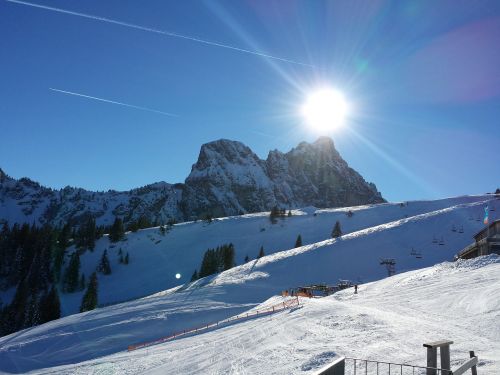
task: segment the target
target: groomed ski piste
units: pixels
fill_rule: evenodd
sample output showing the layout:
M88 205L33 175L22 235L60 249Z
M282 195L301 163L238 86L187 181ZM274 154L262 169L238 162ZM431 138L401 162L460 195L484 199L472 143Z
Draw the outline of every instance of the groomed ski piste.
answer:
M163 239L171 239L180 228L199 227L203 229L226 225L224 233L198 238L203 244L196 258L197 265L205 249L226 242L234 242L239 257L245 257L244 246L257 250L263 240L261 233L280 232L266 240L293 243L297 233L316 242L297 248L280 251L277 244L275 253L247 263L217 275L168 289L146 297L70 316L0 338L0 371L8 373L51 373L194 374L198 373L277 374L311 373L338 355L425 366L424 342L446 339L452 340L452 368L467 359L469 350L474 350L480 359L480 374L498 374L500 370L500 299L500 261L494 256L466 261L441 263L472 241L471 235L483 227L476 219L487 203L491 206L498 204L493 195L453 198L430 202L411 202L407 205L391 204L353 208L353 218L345 218L345 210L303 210L271 227L266 214L224 219L214 224L193 223L176 226ZM340 278L362 283L356 296L351 288L322 299L300 298L300 308L289 309L129 352L128 346L231 317L279 303L281 290L314 283L336 283ZM143 277L151 282L157 269L140 275L132 274L129 281L122 275L121 283L106 282L105 277L100 277L100 296L117 289L120 298L131 298L141 289L134 284ZM133 260L139 265L139 246L133 251L134 237L147 239L152 244L141 251L157 251L148 237L158 232L151 229L129 235L126 244ZM395 258L397 275L388 278L385 268L379 265L380 258ZM327 239L334 222L342 217L342 229L349 233L337 239ZM97 256L104 247L104 237L90 256ZM412 246L422 254L421 260L410 254ZM451 232L452 225L463 226L463 233ZM444 238L444 245L434 244L433 237ZM265 231L260 232L261 225L269 225ZM173 264L164 273L175 270ZM118 271L112 275L118 280Z

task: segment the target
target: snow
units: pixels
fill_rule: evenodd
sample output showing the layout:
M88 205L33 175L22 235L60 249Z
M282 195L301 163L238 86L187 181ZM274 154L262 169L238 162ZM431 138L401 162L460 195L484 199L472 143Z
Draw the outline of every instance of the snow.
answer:
M497 297L500 292L500 259L497 255L483 258L453 263L442 263L432 267L400 274L378 281L361 285L356 296L351 288L322 299L301 299L301 308L243 322L194 336L179 339L136 351L126 352L125 347L109 349L116 342L131 342L130 329L137 333L154 325L156 321L168 315L179 328L188 316L198 315L189 310L195 306L206 315L223 307L203 298L203 293L190 297L191 301L180 296L169 295L132 302L66 318L2 339L0 357L3 370L20 372L35 369L32 373L55 374L119 373L124 374L194 374L198 373L277 374L311 373L338 355L425 366L424 342L447 338L455 342L451 347L452 368L456 368L467 359L469 350L474 350L480 359L479 374L484 375L496 375L500 366L500 324L500 301ZM274 297L260 306L273 304L281 298ZM192 326L199 322L189 318L187 324ZM63 363L79 362L86 357L89 361L68 365ZM217 319L215 313L207 319ZM150 315L146 317L146 306ZM77 345L69 345L73 340Z
M402 208L397 204L383 204L352 208L355 213L351 218L346 217L344 209L314 211L310 209L300 210L300 214L278 220L277 224L271 224L268 213L246 215L214 220L211 224L204 222L176 224L163 238L157 228L142 230L136 233L129 233L126 241L111 245L106 237L98 241L94 252L87 251L81 258L82 271L88 278L98 264L103 251L107 248L113 274L107 276L99 275L99 302L104 305L125 301L159 292L189 281L194 270L199 268L205 250L230 242L235 245L237 264L242 264L246 255L255 260L261 245L267 254L273 254L290 248L294 245L297 235L301 234L303 245L316 244L325 241L324 245L333 243L330 237L334 222L340 220L343 232L359 236L364 234L359 230L379 231L408 222L403 228L401 236L391 237L379 236L381 241L377 253L369 252L366 264L370 266L353 274L344 274L344 278L371 280L384 276L384 269L377 266L377 273L372 269L380 257L398 257L398 271L413 269L452 259L453 255L472 241L471 235L482 227L482 222L467 220L471 213L474 217L480 213L485 201L492 197L462 197L446 200L414 202ZM62 295L63 313L67 315L78 311L83 292ZM130 265L120 264L118 253L120 248L130 255ZM445 245L439 247L431 243L434 234L445 239ZM423 260L408 256L412 247L422 252ZM453 225L463 224L465 233L450 232ZM350 236L345 236L343 242L335 247L351 249L351 243L345 241ZM413 225L411 220L419 220L418 225ZM177 273L181 273L181 279L174 278Z
M101 303L129 300L147 293L151 296L70 316L0 338L0 371L19 373L31 371L35 373L233 373L250 374L279 373L286 374L311 372L337 355L425 365L423 342L445 339L453 340L452 361L454 366L468 357L468 350L475 350L481 361L480 374L497 374L500 367L500 324L500 261L494 256L468 261L442 263L472 241L471 235L481 228L481 223L468 218L481 213L486 201L493 205L492 196L475 196L423 202L412 202L402 208L399 204L384 204L353 208L354 216L348 219L343 210L301 210L301 215L285 218L272 226L267 215L247 215L214 221L211 225L203 222L178 224L163 238L156 228L130 233L125 241L110 249L107 237L99 241L94 252L87 252L81 257L86 276L94 269L104 248L108 248L113 271L111 276L99 276L99 297ZM363 282L356 296L350 289L323 299L301 299L302 308L282 312L133 352L125 352L128 345L148 341L275 303L281 290L312 283L336 283L340 278ZM261 244L269 255L234 268L223 273L180 286L174 275L180 272L183 283L199 265L204 250L227 242L234 242L240 263L245 254L255 257ZM81 293L61 295L63 308L67 314L74 312L80 302ZM386 269L378 264L381 257L396 259L396 276L386 278ZM341 220L343 230L350 233L337 239L329 238L335 220ZM131 265L118 265L116 256L119 247L130 253ZM302 235L305 246L290 250L298 233ZM421 260L409 254L412 247L423 253ZM464 233L451 232L452 224L464 226ZM434 235L445 240L444 246L431 243Z

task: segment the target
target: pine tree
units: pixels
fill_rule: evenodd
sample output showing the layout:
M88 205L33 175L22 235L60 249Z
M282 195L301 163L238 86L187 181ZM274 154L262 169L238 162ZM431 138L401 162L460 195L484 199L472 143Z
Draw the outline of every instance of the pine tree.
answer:
M60 306L60 301L58 293L56 288L53 285L50 290L47 294L43 296L40 305L40 310L41 316L40 315L41 324L52 320L59 319L61 315Z
M271 209L270 216L270 220L272 224L276 224L277 222L277 217L281 216L280 215L280 211L278 207L276 206L275 206Z
M288 217L291 217L292 215L292 213L290 209L288 212Z
M216 254L214 249L209 249L205 252L200 268L199 276L200 278L216 273L217 271L217 263Z
M162 225L159 227L159 231L162 236L165 236L166 232L166 229L164 225Z
M248 263L249 259L249 257L250 256L246 255L244 261L246 263Z
M109 240L114 243L123 240L125 237L125 230L123 224L123 220L118 217L116 217L114 222L110 230L109 236Z
M192 282L198 280L199 276L198 278L198 273L196 269L195 270L192 276L190 281Z
M302 242L301 235L299 234L296 240L295 244L295 248L300 247L302 246Z
M78 289L79 283L79 278L80 260L79 255L76 250L72 255L69 262L68 266L66 269L63 280L63 285L64 291L70 293L74 292Z
M341 236L342 234L341 228L340 226L340 222L338 221L336 221L335 225L332 231L332 236L333 238L337 238Z
M107 256L107 249L105 249L103 253L98 267L98 271L105 275L107 275L111 274L111 269L109 260Z
M90 311L96 308L98 303L98 284L97 275L95 271L91 276L87 289L82 299L81 307L80 308L80 312Z
M59 233L58 240L58 244L60 248L65 249L70 245L71 231L71 227L69 223L66 223L63 227L61 231Z
M229 245L223 245L221 248L222 258L221 267L222 265L222 270L226 270L230 269L235 266L235 253L234 246L231 242Z
M124 259L123 263L127 265L129 264L129 254L128 251Z
M262 257L265 255L263 246L262 245L258 254L257 258L261 258Z

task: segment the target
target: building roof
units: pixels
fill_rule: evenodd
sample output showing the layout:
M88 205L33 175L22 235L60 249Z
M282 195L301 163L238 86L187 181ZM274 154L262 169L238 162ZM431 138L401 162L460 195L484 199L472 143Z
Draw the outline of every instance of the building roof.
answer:
M500 219L496 219L498 220L495 220L490 223L485 227L473 235L474 238L478 235L489 229L489 228L493 226L497 223L500 223Z

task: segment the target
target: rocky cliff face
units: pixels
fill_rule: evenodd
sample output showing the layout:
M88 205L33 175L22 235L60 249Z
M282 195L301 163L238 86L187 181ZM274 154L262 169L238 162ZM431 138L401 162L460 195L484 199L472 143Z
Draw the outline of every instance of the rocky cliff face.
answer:
M312 205L318 207L336 207L385 202L374 185L368 183L341 158L330 138L323 137L311 144L303 142L286 154L276 150L269 153L267 160L261 160L247 147L239 142L220 140L202 146L199 158L186 181L183 199L187 214L201 215L210 214L217 216L268 210L275 205L288 208Z
M0 220L11 222L47 222L60 224L71 219L76 223L88 214L94 215L99 225L110 225L116 216L121 216L127 223L143 216L152 222L164 223L170 219L187 220L211 215L215 217L268 210L276 205L286 208L306 206L335 207L384 202L375 185L366 182L358 173L349 167L336 150L331 139L324 137L311 144L303 142L289 152L271 151L266 160L262 160L245 145L237 141L219 140L201 146L200 154L184 184L170 184L162 182L125 192L110 191L106 192L94 192L69 187L59 190L46 188L26 178L18 180L12 179L0 170Z

